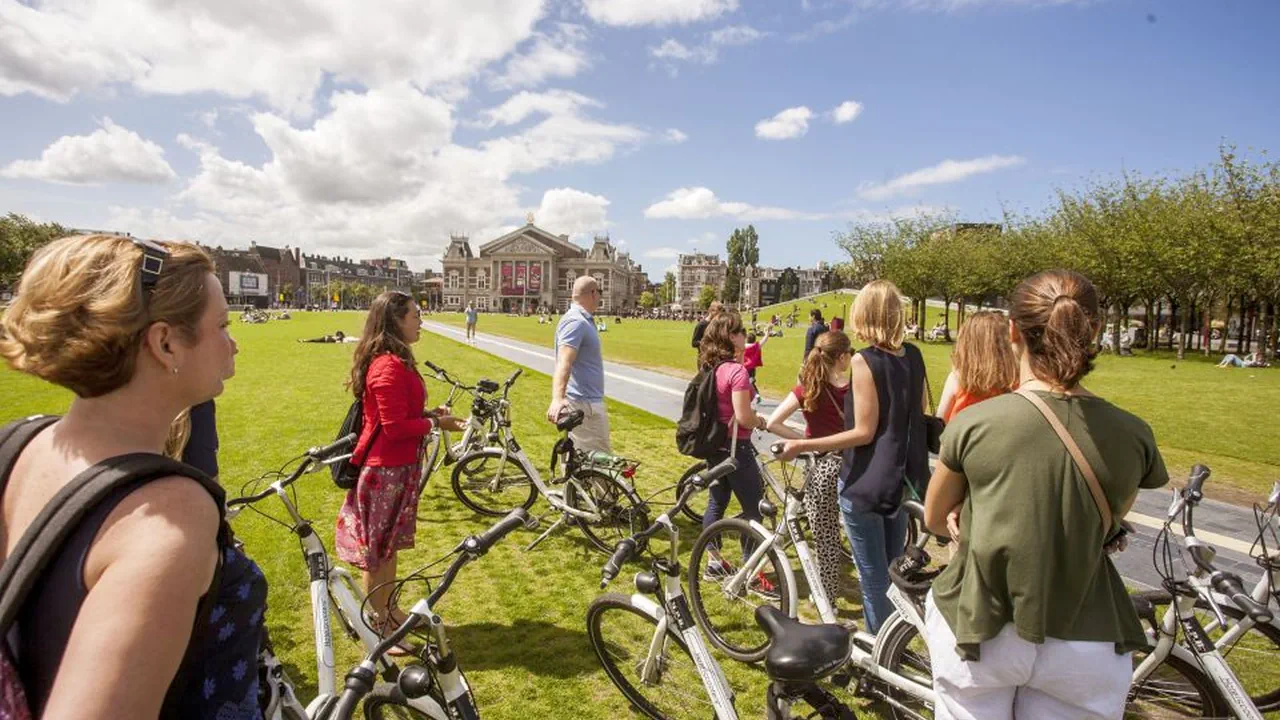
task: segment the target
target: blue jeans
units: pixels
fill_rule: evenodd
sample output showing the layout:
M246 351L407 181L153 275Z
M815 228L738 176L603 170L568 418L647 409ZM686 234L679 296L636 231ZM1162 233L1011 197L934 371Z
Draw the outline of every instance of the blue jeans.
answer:
M739 440L735 457L738 464L737 470L719 482L708 490L709 498L703 518L703 528L707 527L724 516L732 492L743 509L739 517L748 520L760 520L759 503L763 494L762 481L750 438L744 438ZM744 553L747 550L744 537Z
M894 609L886 595L891 581L888 572L890 562L902 554L907 532L907 515L900 510L889 516L854 510L847 500L841 498L840 505L845 531L850 541L858 571L863 603L863 612L869 633L875 634Z

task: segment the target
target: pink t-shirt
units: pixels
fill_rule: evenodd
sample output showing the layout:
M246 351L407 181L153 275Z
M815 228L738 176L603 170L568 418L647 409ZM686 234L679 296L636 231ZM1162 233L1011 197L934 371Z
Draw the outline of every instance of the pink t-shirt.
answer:
M734 415L732 400L732 392L737 391L743 391L752 392L750 378L744 366L736 362L725 362L716 369L716 388L720 421L727 426L731 425ZM753 429L749 427L738 427L738 439L749 438Z
M743 357L743 365L748 370L754 369L763 365L762 358L762 349L759 343L751 343L744 346Z

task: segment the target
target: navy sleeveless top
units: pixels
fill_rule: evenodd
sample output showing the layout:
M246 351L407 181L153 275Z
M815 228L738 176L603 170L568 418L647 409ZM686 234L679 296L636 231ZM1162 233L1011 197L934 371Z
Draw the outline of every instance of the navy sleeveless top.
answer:
M860 351L871 372L876 390L879 409L877 427L872 443L844 450L839 494L857 511L891 515L901 504L905 480L909 478L922 488L928 479L928 455L921 399L923 394L924 364L918 348L907 343L901 356L873 346ZM853 421L853 391L846 394L846 423Z

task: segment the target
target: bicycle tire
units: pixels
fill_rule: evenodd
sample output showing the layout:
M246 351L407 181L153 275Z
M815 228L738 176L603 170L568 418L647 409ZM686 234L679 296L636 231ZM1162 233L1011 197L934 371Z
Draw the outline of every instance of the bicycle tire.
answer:
M675 631L669 628L660 667L661 676L655 684L632 682L627 672L638 676L633 654L625 654L617 650L617 639L606 638L605 628L613 624L606 622L606 617L616 617L625 622L629 613L635 626L628 632L640 641L635 645L644 649L636 657L646 656L657 627L657 620L632 605L629 597L614 592L597 597L589 606L586 617L589 640L607 676L635 709L652 720L681 720L696 718L702 720L715 714L686 643ZM668 676L672 680L667 686L675 689L677 695L699 700L702 705L686 713L667 708L671 704L680 705L679 701L669 703L656 697ZM652 690L653 699L647 696L642 687Z
M931 664L927 646L917 627L895 612L886 621L881 630L885 639L879 644L880 650L875 659L878 665L897 675L909 678L926 686L932 686ZM903 691L884 683L877 683L877 692L892 697L895 702L907 706L908 711L927 718L932 711L931 705ZM911 717L892 703L888 703L890 714L895 719Z
M428 435L423 449L421 470L420 487L425 488L430 478L439 468L442 464L443 458L442 448L443 444L443 438L439 432L433 432Z
M574 474L574 480L582 485L602 515L602 520L593 522L575 517L575 523L587 538L594 548L605 554L611 554L619 542L649 527L649 519L644 505L630 488L615 477L596 470L584 469ZM578 487L573 481L564 485L564 501L568 507L583 510L588 508L579 506Z
M678 481L675 496L678 498L682 496L692 476L707 469L707 461L699 461L684 472ZM694 508L694 496L681 510L682 514L696 524L701 525L703 518L703 509L705 505L705 500Z
M1261 712L1269 712L1280 710L1280 682L1272 671L1274 660L1269 660L1280 654L1280 630L1270 624L1256 624L1230 648L1220 648L1221 653L1250 693L1251 699ZM1232 655L1238 648L1266 652L1270 657L1259 661L1261 673L1257 676L1241 667L1239 662L1232 663ZM1216 620L1208 603L1197 597L1195 608L1205 614L1200 618L1207 632L1216 645L1219 635L1215 628ZM1172 600L1171 594L1164 590L1153 590L1133 594L1158 606L1168 605ZM1222 611L1233 625L1245 619L1247 615L1229 602L1220 606ZM1241 647L1242 641L1259 647ZM1157 618L1162 612L1156 609Z
M1162 661L1142 683L1131 685L1127 699L1124 718L1128 720L1167 720L1171 718L1229 718L1234 716L1225 699L1209 677L1198 667L1190 664L1171 654ZM1146 652L1133 653L1135 669L1139 665Z
M485 448L464 455L453 468L451 482L454 493L465 506L482 515L501 517L518 507L528 510L534 503L537 496L537 488L519 462L508 454L502 466L502 476L499 481L499 493L510 489L509 495L503 495L501 500L495 501L495 494L484 487L490 478L484 477L477 482L476 477L489 469L491 460L494 473L504 454L499 448ZM506 474L512 471L519 473L508 480Z
M776 547L770 547L763 559L762 571L768 577L767 566L771 565L776 597L770 598L760 593L747 591L735 597L726 596L719 583L705 576L704 571L716 547L722 546L721 537L734 532L740 538L753 540L752 549L766 540L748 521L738 518L723 518L706 527L694 542L688 567L689 601L696 621L713 645L734 659L748 664L762 660L769 648L769 638L755 621L755 608L771 604L790 616L795 611L790 605L791 590L787 585L787 578L780 568L790 560ZM759 601L752 605L748 598ZM726 562L722 557L714 559Z

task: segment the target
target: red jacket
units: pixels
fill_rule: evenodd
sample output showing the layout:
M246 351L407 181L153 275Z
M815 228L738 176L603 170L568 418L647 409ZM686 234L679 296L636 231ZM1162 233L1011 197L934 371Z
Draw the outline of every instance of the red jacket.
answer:
M363 400L364 426L352 457L362 466L383 467L398 467L418 463L423 439L433 429L431 420L423 416L426 400L426 388L421 376L393 354L385 353L373 359L366 373ZM371 443L375 427L382 427Z

